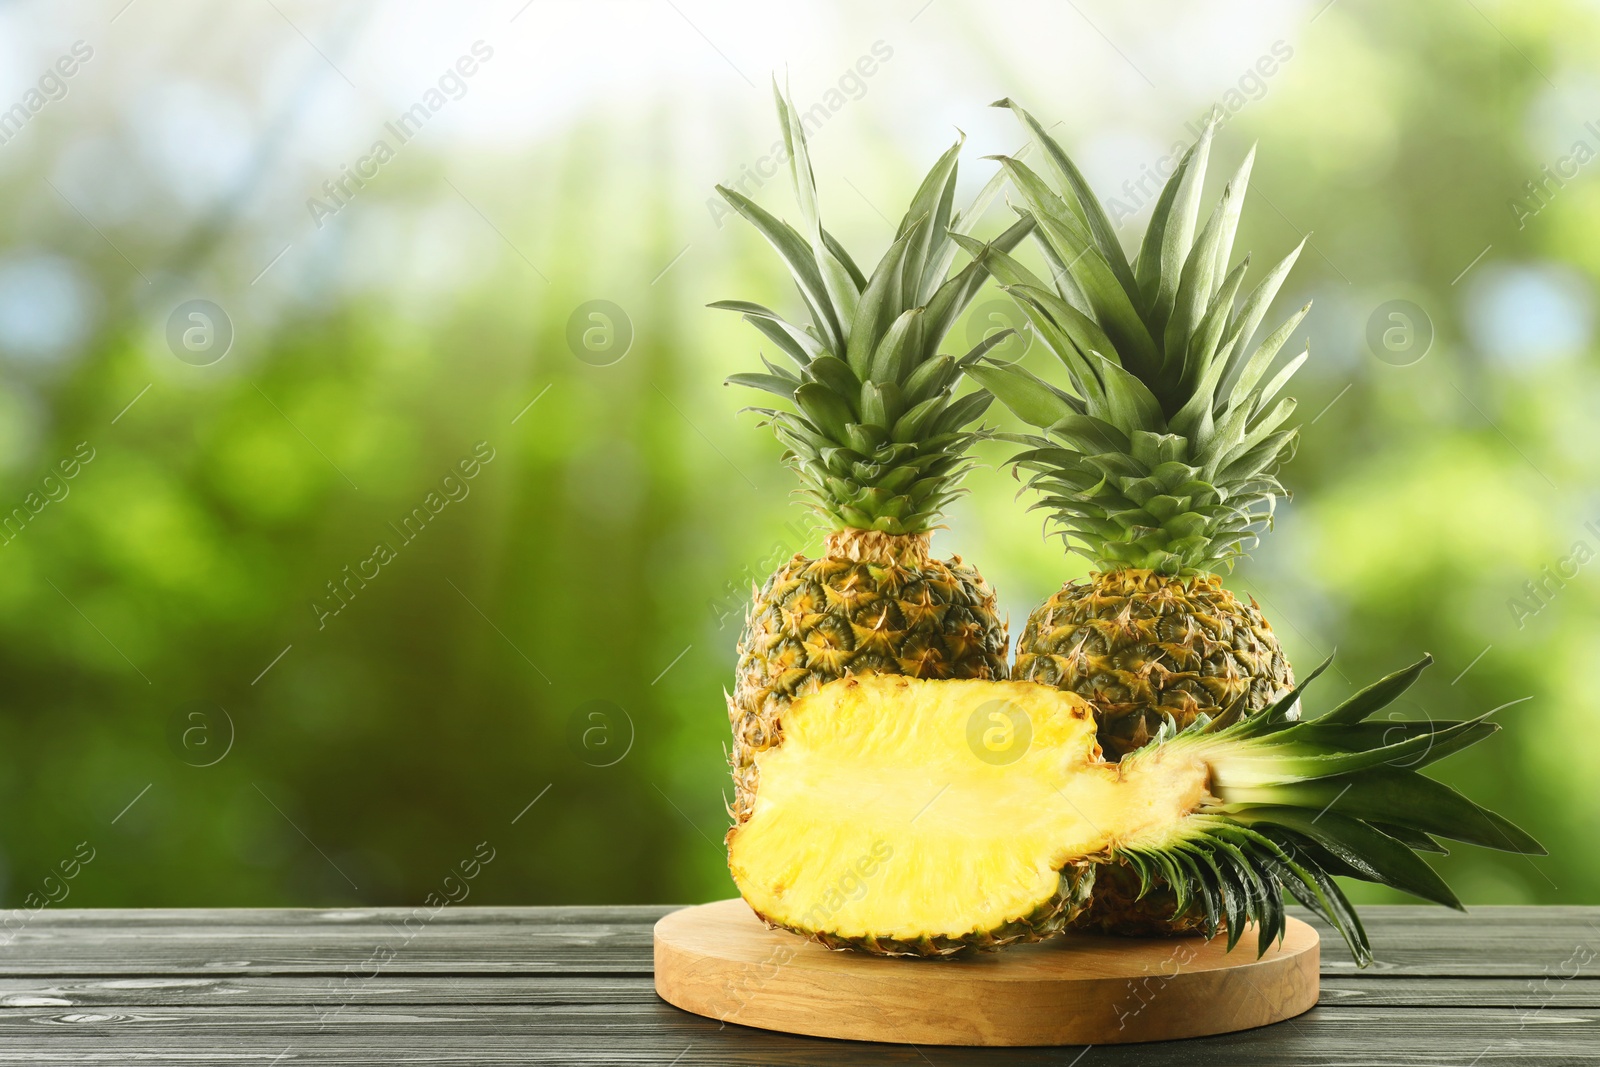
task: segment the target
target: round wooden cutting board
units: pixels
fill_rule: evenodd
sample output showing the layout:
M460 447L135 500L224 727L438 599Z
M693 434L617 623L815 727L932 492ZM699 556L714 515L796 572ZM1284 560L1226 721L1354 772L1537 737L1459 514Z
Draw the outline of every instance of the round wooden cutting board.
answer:
M954 961L885 958L830 950L785 931L767 929L740 899L682 909L659 920L653 937L657 994L675 1006L722 1021L804 1035L897 1043L1006 1046L1125 1043L1211 1035L1262 1026L1294 1017L1315 1005L1319 986L1319 938L1313 927L1291 918L1283 942L1258 959L1253 931L1229 954L1222 938L1129 939L1076 934Z

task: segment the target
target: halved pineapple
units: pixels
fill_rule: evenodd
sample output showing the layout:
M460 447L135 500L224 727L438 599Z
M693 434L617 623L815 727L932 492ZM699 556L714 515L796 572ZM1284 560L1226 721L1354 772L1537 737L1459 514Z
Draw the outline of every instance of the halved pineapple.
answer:
M1088 858L1107 858L1114 847L1166 829L1200 806L1206 795L1206 764L1191 756L1155 757L1123 767L1100 760L1093 708L1079 696L1033 683L923 680L881 676L840 679L794 704L786 717L784 742L758 757L761 786L751 818L730 834L730 867L747 902L768 921L839 944L928 955L1037 938L1056 931L1074 916L1092 882Z
M730 870L745 900L765 920L835 946L886 954L937 956L1043 938L1060 931L1086 904L1096 865L1121 860L1137 871L1144 888L1163 880L1176 889L1178 911L1199 902L1211 933L1226 923L1231 945L1248 924L1259 924L1262 949L1283 932L1283 889L1331 920L1365 959L1366 939L1331 873L1383 881L1452 907L1460 903L1411 849L1432 847L1429 832L1514 851L1539 851L1526 833L1410 769L1475 742L1496 729L1484 721L1361 724L1413 681L1426 662L1371 686L1320 719L1302 723L1287 718L1304 685L1259 717L1211 732L1203 722L1109 764L1100 757L1093 708L1079 696L1035 683L870 676L839 678L790 705L781 743L758 754L759 786L748 818L728 832Z

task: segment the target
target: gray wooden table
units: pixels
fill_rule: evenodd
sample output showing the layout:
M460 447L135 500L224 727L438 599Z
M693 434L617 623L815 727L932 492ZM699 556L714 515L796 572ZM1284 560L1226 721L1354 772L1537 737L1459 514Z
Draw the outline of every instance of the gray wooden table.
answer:
M1256 1031L1193 1041L1122 1047L992 1050L857 1044L795 1037L719 1024L675 1010L654 996L651 973L651 923L669 908L446 908L435 914L401 909L59 911L17 912L0 939L0 1064L426 1064L650 1064L689 1067L810 1064L1064 1064L1101 1065L1315 1064L1600 1064L1600 908L1481 908L1466 917L1437 908L1370 908L1364 912L1381 963L1359 972L1326 929L1320 1006L1291 1022Z

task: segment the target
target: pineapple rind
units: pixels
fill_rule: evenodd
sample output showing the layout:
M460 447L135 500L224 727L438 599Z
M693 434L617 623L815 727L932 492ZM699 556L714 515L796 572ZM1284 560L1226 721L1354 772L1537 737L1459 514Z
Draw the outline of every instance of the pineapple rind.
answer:
M953 958L973 952L994 951L1014 944L1037 942L1062 933L1090 899L1097 868L1086 863L1069 865L1058 871L1058 886L1054 894L1024 917L1009 921L993 929L974 931L957 937L935 936L907 939L875 936L843 937L822 930L788 927L761 916L768 924L808 936L832 950L853 950L875 955Z
M1192 903L1180 911L1175 893L1165 879L1146 888L1134 867L1122 859L1097 868L1092 897L1070 924L1071 929L1082 932L1130 937L1172 937L1203 933L1207 930L1207 917L1200 905Z
M1099 718L1099 741L1108 759L1116 760L1148 743L1168 719L1180 731L1204 715L1220 725L1261 711L1294 686L1293 671L1276 638L1254 601L1241 602L1212 575L1175 578L1139 568L1093 574L1086 582L1070 582L1031 614L1018 644L1012 676L1076 692L1093 703Z
M734 819L747 819L757 783L756 755L781 740L784 714L793 701L832 680L851 674L886 674L928 678L1006 678L1007 629L997 612L995 593L975 570L958 556L942 561L928 557L928 535L897 536L842 530L829 538L828 554L818 560L797 555L775 573L756 595L739 641L736 686L727 703L734 737L730 761L735 782Z

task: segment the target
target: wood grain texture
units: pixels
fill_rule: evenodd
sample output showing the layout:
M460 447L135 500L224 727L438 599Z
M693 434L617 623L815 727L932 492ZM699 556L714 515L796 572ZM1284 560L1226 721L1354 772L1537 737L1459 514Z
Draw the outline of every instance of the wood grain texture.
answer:
M714 1019L795 1034L908 1044L996 1046L1115 1044L1207 1036L1266 1026L1303 1013L1317 1003L1319 935L1306 923L1291 919L1283 941L1263 953L1226 951L1223 939L1125 939L1077 934L950 961L894 959L836 951L762 924L742 900L734 899L684 909L662 918L654 927L655 988L668 1003Z
M1259 1067L1358 1065L1365 1067L1460 1067L1499 1064L1592 1065L1600 1042L1600 1020L1594 1012L1545 1014L1529 1022L1520 1011L1375 1009L1352 1012L1319 1008L1279 1026L1192 1040L1118 1046L997 1049L871 1044L795 1036L715 1023L657 1001L628 1006L584 1002L533 1010L454 1004L402 1009L356 1006L334 1016L299 1008L142 1009L114 1012L10 1011L0 1029L0 1064L153 1063L159 1065L245 1063L274 1067L303 1064L426 1065L527 1064L637 1064L658 1067L788 1067L792 1065L1060 1065L1064 1067L1206 1067L1211 1064Z
M1574 1065L1600 1062L1600 908L1479 908L1464 916L1438 908L1376 907L1361 910L1381 962L1356 971L1336 935L1322 927L1322 992L1318 1007L1279 1026L1201 1039L1129 1046L996 1049L875 1045L800 1037L717 1023L676 1009L657 998L652 986L651 925L673 908L449 908L438 913L373 973L373 946L395 946L408 909L316 910L40 911L8 942L0 932L0 1065L110 1064L215 1065L646 1065L681 1067L790 1067L804 1064L963 1067L992 1064L1163 1067L1341 1065Z
M40 1006L61 1010L143 1008L156 1004L173 1007L235 1007L316 1006L319 1000L334 1003L347 999L369 1008L453 1004L534 1006L573 1003L657 1003L659 999L649 976L589 974L527 975L400 976L385 973L363 982L358 995L334 996L340 990L331 979L246 975L223 977L0 979L0 1008ZM1319 1003L1325 1007L1480 1007L1534 1010L1545 1008L1600 1008L1600 978L1561 979L1552 972L1550 979L1458 979L1446 983L1429 978L1322 975Z

